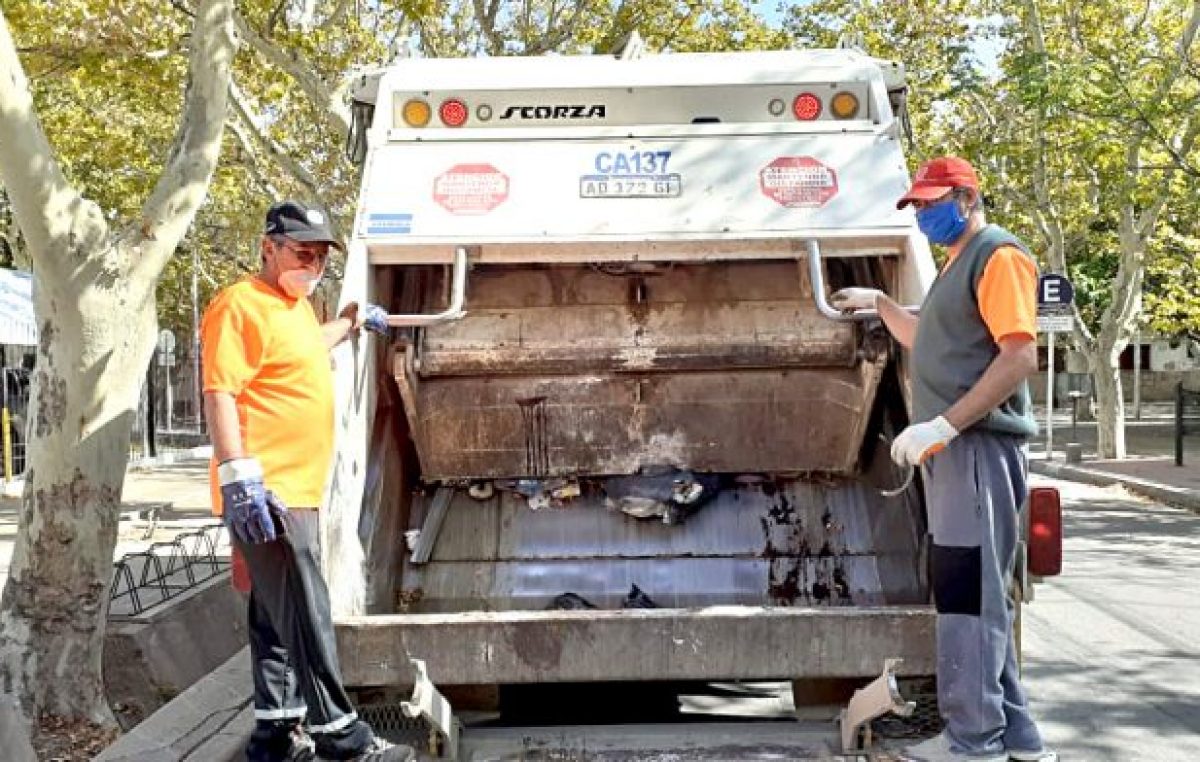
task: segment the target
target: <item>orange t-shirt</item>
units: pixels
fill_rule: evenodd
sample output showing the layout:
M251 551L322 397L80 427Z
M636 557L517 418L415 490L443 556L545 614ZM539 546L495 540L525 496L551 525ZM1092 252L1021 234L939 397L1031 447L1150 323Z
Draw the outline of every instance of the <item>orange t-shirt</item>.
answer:
M203 386L204 392L227 392L235 397L242 443L247 455L257 458L262 465L265 485L288 506L314 508L320 504L332 456L333 424L333 387L330 360L319 323L307 298L291 299L254 277L221 291L206 310L201 327ZM220 514L221 504L215 458L210 467L214 512Z
M1000 246L992 254L977 285L976 294L981 316L988 327L994 341L998 343L1007 336L1022 335L1036 341L1037 289L1037 267L1032 258L1014 246ZM954 259L950 259L943 266L943 271Z

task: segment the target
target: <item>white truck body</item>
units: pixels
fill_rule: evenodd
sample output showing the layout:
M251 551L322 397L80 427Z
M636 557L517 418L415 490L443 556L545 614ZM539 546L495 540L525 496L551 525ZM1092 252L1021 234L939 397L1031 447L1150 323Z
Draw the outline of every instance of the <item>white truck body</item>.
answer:
M902 481L880 445L905 419L904 370L876 323L841 320L824 300L839 285L877 285L910 305L919 302L934 274L933 260L910 211L894 207L909 182L893 103L903 94L903 69L852 50L745 53L401 61L362 83L356 97L374 106L341 299L385 303L404 327L392 341L363 340L337 355L338 444L324 533L325 557L347 683L374 687L405 681L404 655L423 658L438 683L497 683L553 680L856 677L876 674L886 657L903 656L908 673L932 673L932 618L923 570L924 502L914 487L891 499L878 491ZM612 509L630 482L663 474L717 494L680 524L635 518ZM575 592L600 608L580 611L546 609L560 593ZM634 583L661 607L621 610L620 597ZM429 117L424 127L407 124L405 114Z

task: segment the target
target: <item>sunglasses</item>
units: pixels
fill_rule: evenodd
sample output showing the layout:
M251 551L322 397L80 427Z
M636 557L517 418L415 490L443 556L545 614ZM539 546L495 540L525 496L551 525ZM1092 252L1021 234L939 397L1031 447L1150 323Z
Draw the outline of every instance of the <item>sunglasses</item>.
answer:
M278 247L289 253L301 263L305 265L311 264L315 262L322 264L326 261L329 255L329 251L328 247L316 248L318 247L305 247L297 246L289 241L278 245Z

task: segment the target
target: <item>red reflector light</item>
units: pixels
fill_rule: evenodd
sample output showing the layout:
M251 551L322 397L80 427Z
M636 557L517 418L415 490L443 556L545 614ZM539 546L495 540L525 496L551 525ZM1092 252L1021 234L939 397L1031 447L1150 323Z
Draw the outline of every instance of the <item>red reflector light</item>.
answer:
M466 121L469 113L466 105L463 101L456 99L447 99L440 104L439 109L439 117L444 124L449 127L458 127L463 125Z
M1028 561L1028 570L1031 575L1046 577L1060 575L1062 566L1062 521L1060 497L1057 489L1045 487L1030 488L1028 504L1029 516Z
M232 584L235 590L242 593L249 593L252 587L247 563L236 547L231 544L231 559L232 563L231 568L232 572L231 576Z
M800 93L794 100L792 106L793 113L797 120L808 121L814 120L821 114L822 108L822 104L819 98L815 95L811 93Z

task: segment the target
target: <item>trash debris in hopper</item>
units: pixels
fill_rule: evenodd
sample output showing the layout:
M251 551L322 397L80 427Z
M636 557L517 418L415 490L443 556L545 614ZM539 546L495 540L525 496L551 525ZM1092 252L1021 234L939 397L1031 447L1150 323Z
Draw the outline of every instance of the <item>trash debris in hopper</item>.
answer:
M570 610L597 609L598 607L579 595L572 592L568 592L556 596L547 607L548 610Z
M404 532L405 545L410 553L415 550L419 541L421 530L419 529L411 529Z
M659 608L658 604L653 601L650 597L635 584L632 584L630 592L622 602L622 608L631 609L646 609Z
M468 493L471 498L482 501L490 499L494 494L494 489L493 484L489 481L473 481L468 488Z
M546 508L564 508L567 503L581 495L580 483L572 479L551 479L547 480L527 479L496 482L495 487L512 491L524 497L530 509L536 511Z
M594 610L600 608L588 600L573 592L566 592L555 597L547 607L547 610ZM656 609L661 607L634 582L620 605L621 609Z
M606 506L638 519L657 518L670 525L681 523L717 493L720 487L720 477L708 474L695 474L690 471L666 466L653 472L632 476L611 477L603 482Z

